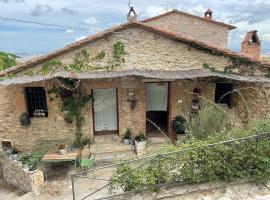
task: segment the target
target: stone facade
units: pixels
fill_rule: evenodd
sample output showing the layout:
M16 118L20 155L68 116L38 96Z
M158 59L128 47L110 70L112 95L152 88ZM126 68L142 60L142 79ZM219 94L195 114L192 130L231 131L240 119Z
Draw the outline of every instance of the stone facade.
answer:
M125 46L125 63L120 66L119 69L130 69L134 68L143 69L153 69L168 70L201 68L205 62L211 67L221 70L230 64L230 58L222 55L214 55L192 47L186 43L178 42L161 35L150 32L140 28L131 27L111 35L105 38L92 41L80 48L88 50L94 55L102 50L106 52L106 58L101 62L106 62L112 55L113 45L120 40ZM11 140L16 147L21 150L34 150L39 142L48 143L57 140L61 140L68 144L74 140L75 132L75 124L66 124L63 114L59 109L59 99L50 97L48 94L47 99L49 114L48 118L32 118L30 126L22 127L19 121L19 116L26 111L26 104L25 100L24 87L30 86L32 87L39 86L44 87L47 91L54 85L58 85L55 80L21 85L11 86L5 87L0 85L0 141L5 140ZM103 88L117 88L118 108L118 127L120 136L122 137L127 128L131 128L134 133L145 132L146 122L146 112L145 108L146 104L145 84L142 79L133 77L125 77L127 78L86 80L82 81L82 89L85 94L91 94L92 89ZM215 85L213 79L206 79L202 80L184 80L172 81L170 84L170 121L177 115L183 115L187 117L190 111L192 97L191 93L195 87L200 87L202 91L202 95L210 99L214 100ZM86 119L83 129L85 136L93 138L94 134L93 127L93 118L92 101L86 107L85 115ZM57 57L63 64L71 64L78 49ZM134 97L138 100L134 112L130 108L130 104L127 100L129 97L129 91L134 92ZM263 96L256 98L256 103L251 103L253 111L257 111L259 106L265 101ZM247 93L246 101L253 101L252 93ZM28 70L36 71L40 70L41 65L38 65ZM260 71L260 67L256 67L255 70ZM243 109L241 103L239 109ZM24 74L25 70L19 73ZM94 60L92 64L96 64ZM266 95L270 94L266 91Z
M17 165L19 164L13 160L9 159L7 155L4 152L0 151L0 164L3 170L3 177L4 179L7 183L12 185L19 189L22 192L29 192L34 190L38 190L44 185L44 181L43 172L38 170L38 171L32 174L29 173L23 170L21 166Z
M113 45L117 42L121 41L125 46L125 50L126 54L124 58L125 62L117 69L121 70L126 69L149 69L172 70L201 69L206 62L211 67L213 67L218 70L222 70L231 63L230 56L214 55L207 52L192 47L188 44L175 41L167 37L136 27L130 27L119 32L113 34L105 38L95 40L76 50L66 53L55 58L56 59L61 61L64 65L73 63L76 53L83 49L89 51L91 55L95 55L99 52L104 51L106 55L104 59L98 63L95 61L90 61L92 65L101 64L105 63L112 57ZM40 70L41 66L39 65L30 69L34 72ZM20 74L26 73L28 71L22 71ZM258 66L255 70L259 70Z
M192 17L184 15L180 13L174 12L172 12L172 13L162 17L145 22L153 26L158 26L170 31L176 32L184 36L216 46L227 48L228 42L229 27L224 26L206 21L205 20Z

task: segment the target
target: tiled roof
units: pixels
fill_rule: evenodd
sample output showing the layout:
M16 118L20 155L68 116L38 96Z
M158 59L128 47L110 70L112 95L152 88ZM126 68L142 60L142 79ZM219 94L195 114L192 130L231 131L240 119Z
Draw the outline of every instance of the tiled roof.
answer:
M18 64L18 65L1 72L0 73L0 77L5 75L9 73L16 73L32 67L54 58L63 54L79 48L88 43L96 40L102 38L112 35L114 32L118 32L125 29L133 27L141 28L164 36L171 39L189 44L198 46L201 48L214 52L219 53L225 56L240 58L252 63L258 64L258 65L270 68L270 63L257 59L252 58L230 50L229 49L221 48L193 39L181 35L175 32L172 32L161 28L148 25L148 24L138 22L136 23L127 23L116 26L110 29L104 31L97 34L78 41L64 47L51 53L35 58L24 63Z
M220 22L210 19L198 16L190 14L191 13L188 13L174 9L175 10L170 11L160 15L152 17L153 18L148 18L144 20L140 21L146 23L147 22L152 21L157 19L171 14L174 13L178 14L183 15L194 18L212 23L227 27L229 28L229 30L235 29L236 27L232 25L221 22Z
M211 77L229 79L237 81L249 82L262 83L266 83L270 84L270 79L263 77L247 76L243 76L237 75L212 72L208 70L202 69L178 70L149 70L133 69L129 69L131 70L109 71L89 72L85 72L77 73L65 71L58 72L52 75L48 75L44 76L40 75L34 76L21 76L10 79L5 79L7 80L0 81L0 85L8 86L9 85L17 85L48 80L53 79L58 77L65 78L75 78L83 80L84 79L96 79L117 78L131 76L141 78L151 79L170 80L178 80L200 78L207 78Z

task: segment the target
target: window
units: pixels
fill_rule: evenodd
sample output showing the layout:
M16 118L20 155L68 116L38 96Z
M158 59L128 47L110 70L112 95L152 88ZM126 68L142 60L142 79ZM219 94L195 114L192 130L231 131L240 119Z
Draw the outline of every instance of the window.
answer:
M44 88L40 87L27 87L29 88L25 88L26 99L27 103L28 113L30 117L48 117L48 111L46 97L46 92Z
M221 104L225 104L226 105L230 108L232 105L232 94L228 92L231 92L233 88L231 83L216 83L215 98L215 103Z

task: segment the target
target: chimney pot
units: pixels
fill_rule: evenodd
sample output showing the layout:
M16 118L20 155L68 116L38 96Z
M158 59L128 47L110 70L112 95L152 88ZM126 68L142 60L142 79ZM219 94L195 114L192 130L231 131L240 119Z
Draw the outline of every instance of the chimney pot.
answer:
M204 18L212 20L212 17L213 13L209 8L204 14Z
M252 57L256 59L260 58L261 46L261 42L259 38L256 30L252 30L254 31L249 31L246 35L243 42L242 41L241 48L241 53L247 56L248 56Z

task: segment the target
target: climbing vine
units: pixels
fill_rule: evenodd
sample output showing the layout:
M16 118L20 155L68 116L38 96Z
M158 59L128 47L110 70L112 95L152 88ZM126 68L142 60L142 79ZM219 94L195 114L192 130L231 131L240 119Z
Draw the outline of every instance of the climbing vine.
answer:
M238 74L234 71L237 69L239 74L249 73L248 74L248 75L253 76L256 69L254 65L252 65L252 63L242 58L238 58L232 57L229 59L229 63L228 65L224 67L223 72L222 70L218 70L214 67L209 66L209 64L205 63L204 63L202 67L211 71L212 72L222 73L229 74Z
M56 98L60 98L61 100L60 109L64 114L65 121L68 123L76 122L76 130L75 139L73 145L76 147L81 147L90 142L88 138L83 137L83 133L82 128L85 121L84 113L85 107L92 97L92 95L83 95L80 89L80 79L56 78L56 80L60 87L55 86L48 91L50 96L50 100L53 100L52 93L54 93ZM95 55L91 56L90 52L84 49L81 50L76 53L73 63L64 66L60 61L56 60L51 60L43 64L40 73L43 75L54 73L62 67L66 70L78 72L100 70L112 70L118 67L125 62L124 56L126 53L124 43L118 42L113 45L112 57L106 62L102 62L106 55L105 51L102 50Z
M75 139L73 143L73 146L78 147L82 147L89 143L89 139L83 137L82 127L85 120L84 113L84 109L86 105L90 100L93 97L90 95L83 95L80 90L79 86L80 82L79 80L73 79L62 78L58 80L62 86L63 87L54 87L47 91L50 97L52 93L54 93L56 98L60 98L61 100L60 109L64 114L65 121L68 123L73 123L74 119L76 123L76 130ZM53 100L52 96L50 100Z

